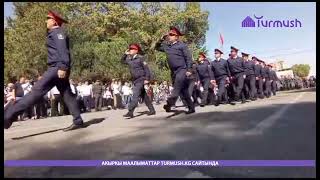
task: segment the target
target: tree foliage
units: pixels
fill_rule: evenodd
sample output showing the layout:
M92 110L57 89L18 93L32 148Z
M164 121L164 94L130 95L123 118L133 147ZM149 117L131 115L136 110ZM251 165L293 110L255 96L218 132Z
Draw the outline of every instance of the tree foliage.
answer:
M307 77L309 74L310 70L310 66L307 64L296 64L292 66L292 69L295 76L302 77L300 78Z
M49 9L57 10L70 22L63 26L70 38L70 42L72 62L72 77L88 78L94 74L111 78L121 78L126 79L130 77L127 67L120 64L120 60L121 56L126 49L129 43L140 43L149 65L156 79L161 80L170 80L170 74L166 60L165 54L154 49L156 43L163 34L167 32L169 27L178 25L181 26L186 35L181 40L187 42L195 57L200 50L206 51L204 46L206 32L208 29L208 12L201 11L199 2L187 2L184 9L178 6L174 6L157 2L71 2L67 3L57 2L14 2L15 12L15 19L8 18L5 30L4 49L5 73L5 82L11 77L32 72L29 76L36 76L44 72L46 68L47 57L46 40L46 15Z

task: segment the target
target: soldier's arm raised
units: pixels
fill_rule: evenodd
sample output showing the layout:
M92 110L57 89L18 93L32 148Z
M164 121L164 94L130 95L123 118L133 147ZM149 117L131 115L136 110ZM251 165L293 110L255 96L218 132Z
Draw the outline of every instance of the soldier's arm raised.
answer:
M165 40L166 36L165 34L155 45L155 48L156 50L164 52L164 47L167 45Z

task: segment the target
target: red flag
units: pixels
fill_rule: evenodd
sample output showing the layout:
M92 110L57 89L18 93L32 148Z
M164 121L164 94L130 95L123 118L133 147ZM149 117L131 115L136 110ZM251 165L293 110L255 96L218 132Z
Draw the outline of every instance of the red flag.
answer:
M224 40L223 37L221 33L219 33L220 38L220 42L223 47Z

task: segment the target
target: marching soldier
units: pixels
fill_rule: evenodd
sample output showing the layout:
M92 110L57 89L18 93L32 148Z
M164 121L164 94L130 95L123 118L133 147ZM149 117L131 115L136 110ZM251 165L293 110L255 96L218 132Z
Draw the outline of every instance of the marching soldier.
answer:
M46 22L48 31L47 36L48 62L48 67L47 71L43 74L42 78L34 85L30 93L29 93L20 100L15 103L10 105L5 109L4 114L4 128L8 129L16 119L19 114L23 113L24 110L33 105L45 95L49 90L55 86L57 87L63 97L64 101L73 117L73 124L63 131L67 131L75 129L84 127L83 121L80 115L80 110L76 100L76 97L72 94L69 82L70 69L71 61L70 57L69 44L69 40L61 27L63 23L68 23L63 18L53 11L49 11Z
M192 68L190 72L191 72L191 75L187 77L187 79L189 82L188 91L191 96L192 96L193 102L195 106L199 105L197 97L197 92L194 91L197 91L198 87L199 76L197 70L197 66L196 62L193 62ZM179 97L182 101L185 107L186 106L187 106L186 100L185 100L183 95L181 92Z
M131 44L128 49L122 57L122 63L130 65L129 66L130 72L132 76L133 80L133 94L132 99L128 107L128 113L123 116L126 117L133 118L133 113L138 104L140 95L141 96L143 96L146 104L149 110L148 115L155 115L156 113L151 101L147 94L146 90L144 86L149 83L151 76L151 74L148 66L143 55L137 54L141 52L141 47L137 44Z
M229 68L228 61L220 57L223 53L220 49L216 49L214 50L215 54L215 60L211 62L211 68L213 72L214 78L216 82L213 84L217 84L218 86L217 99L215 102L215 106L219 106L220 102L221 104L222 95L223 97L226 93L226 82L228 82L231 75ZM226 99L226 101L230 103L229 99Z
M255 98L257 98L259 94L259 98L262 98L263 96L263 78L261 72L262 67L259 63L260 61L257 57L253 56L255 57L252 57L253 62L254 60L255 66L254 70L256 83L257 86L256 86L258 90L256 91L255 92Z
M261 60L260 59L260 64L262 68L261 69L261 74L263 85L263 89L261 97L263 99L265 97L266 85L265 87L267 74L265 64L265 62Z
M201 102L200 106L203 107L207 104L208 94L209 83L213 83L215 82L212 71L210 67L211 66L209 61L206 59L206 55L202 52L199 53L199 57L198 59L199 63L197 67L197 71L199 76L199 79L198 84L202 84L203 88L203 93L201 97Z
M268 66L270 65L265 65L265 66L264 68L266 73L265 78L265 92L264 92L266 97L269 98L271 95L271 82L270 78L271 80L271 75L269 67Z
M276 81L277 82L279 80L276 73L272 68L274 67L270 64L269 66L270 68L269 67L271 78L270 76L271 82L271 88L273 95L276 95L277 87Z
M245 53L242 52L242 57L244 61L244 63L246 75L245 83L247 87L250 87L247 89L250 89L249 94L250 100L254 101L255 99L256 90L255 81L255 65L253 61L248 59L249 54Z
M227 60L229 67L231 75L231 80L232 78L234 85L233 83L235 94L235 100L238 101L239 101L240 96L243 89L244 80L246 76L244 71L245 71L244 67L244 63L242 59L243 58L237 57L238 49L232 46L231 47L231 58L230 58ZM243 98L242 101L244 104Z
M190 52L186 44L178 39L183 35L176 27L171 27L168 35L163 36L161 40L156 44L156 49L160 51L165 52L167 55L169 67L171 71L171 75L173 83L173 89L171 95L167 100L167 104L163 107L167 112L171 112L171 107L175 105L176 100L181 93L186 101L188 108L187 114L194 113L195 111L194 104L191 99L190 95L188 91L189 82L186 78L192 74L192 57ZM164 41L166 37L169 41Z

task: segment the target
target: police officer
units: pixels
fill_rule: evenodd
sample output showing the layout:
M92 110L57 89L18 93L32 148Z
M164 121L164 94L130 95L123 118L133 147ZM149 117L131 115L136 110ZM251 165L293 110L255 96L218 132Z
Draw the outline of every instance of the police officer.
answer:
M276 96L277 86L276 82L279 80L275 71L276 70L271 69L273 68L273 65L271 64L269 64L270 75L271 77L270 76L271 84L271 90L274 96L275 94Z
M261 61L256 57L254 56L253 55L252 59L255 65L254 71L255 77L256 88L257 86L254 97L257 98L259 95L259 98L262 98L263 90L263 79L261 73L262 66L261 66L259 62Z
M151 101L147 94L145 87L149 82L151 78L151 75L150 70L146 62L145 57L139 54L137 54L141 52L141 48L139 44L129 44L129 48L122 57L122 63L130 65L129 66L130 72L132 76L133 82L133 92L132 99L128 107L128 113L123 116L126 117L133 118L133 113L138 104L140 95L141 96L143 96L146 104L149 110L148 115L155 115L156 113Z
M34 85L30 93L25 96L19 101L11 105L5 109L4 114L4 128L7 129L11 126L13 121L15 121L17 116L23 112L24 110L33 105L45 95L49 90L55 86L57 87L63 97L64 101L73 117L73 124L63 131L67 131L79 128L85 127L82 119L80 115L80 110L76 100L76 97L72 94L69 82L70 68L71 63L69 47L69 41L68 36L65 35L61 26L64 23L68 22L62 18L56 13L50 10L47 17L47 30L48 28L47 37L48 59L48 67L47 71L43 74L42 78Z
M268 65L264 65L266 66L262 68L264 68L266 73L265 78L265 91L264 93L267 98L269 98L271 95L271 82L270 78L271 80L271 75L269 67L268 66L270 65L266 64Z
M228 62L220 56L224 53L219 49L216 49L214 50L215 54L215 60L211 62L211 68L213 72L214 78L216 82L213 82L213 84L218 86L217 98L215 102L215 106L219 106L219 105L221 102L222 96L226 94L226 82L228 82L231 75L229 68ZM230 103L229 99L225 99L229 102Z
M201 102L200 107L204 107L207 103L208 96L208 92L209 84L215 82L211 68L210 62L206 59L206 57L205 53L201 52L200 51L198 59L199 63L197 66L197 70L199 77L198 85L199 84L201 84L203 88L203 93L201 97Z
M167 112L171 112L171 107L175 105L176 100L181 93L186 101L188 108L187 114L194 113L195 111L194 104L191 99L190 95L188 91L189 81L187 81L187 76L189 76L193 73L191 72L192 66L192 57L190 52L186 44L178 39L183 35L176 27L171 27L168 35L163 36L161 40L157 43L155 48L158 50L166 53L173 83L173 89L171 95L167 100L167 104L163 107ZM165 41L166 38L169 41Z
M197 106L199 105L198 100L198 94L200 94L196 91L199 91L198 85L199 77L197 70L197 63L193 61L192 68L190 72L192 73L191 75L187 77L187 79L189 82L188 91L189 93L192 97L194 105ZM180 97L184 105L187 106L186 100L185 100L183 95L181 92L179 97Z
M250 89L249 92L249 94L250 100L254 101L255 99L256 89L255 80L256 82L255 75L255 65L253 61L251 60L249 60L249 54L242 52L242 57L244 61L244 63L246 75L245 83L248 88L246 89Z
M265 87L266 83L266 79L267 75L266 69L265 65L266 66L265 62L262 60L260 60L261 70L262 84L263 84L262 87L263 90L260 98L262 99L265 97L266 85Z
M235 100L238 101L243 89L244 81L244 80L246 77L244 70L245 72L244 62L241 58L237 56L238 50L238 49L232 46L231 47L231 58L230 58L227 60L231 74L231 79L233 80L233 84L235 92L234 91ZM244 101L242 98L242 102L244 103Z

